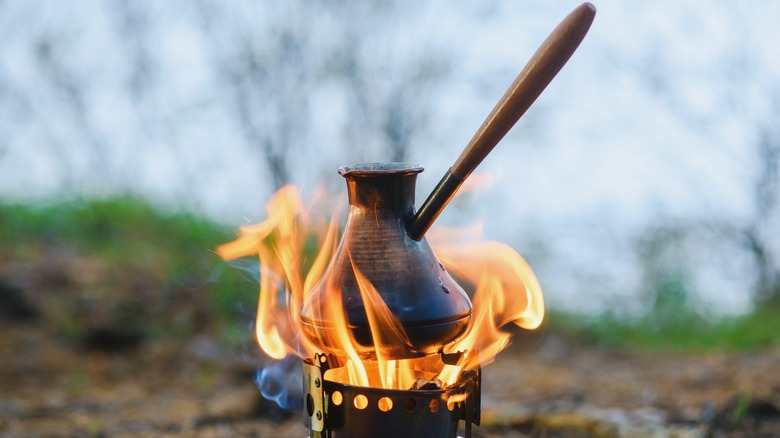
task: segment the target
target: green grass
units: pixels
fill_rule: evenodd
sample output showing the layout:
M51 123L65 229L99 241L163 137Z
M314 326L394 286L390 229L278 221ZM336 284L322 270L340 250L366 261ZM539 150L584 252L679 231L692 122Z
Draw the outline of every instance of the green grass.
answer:
M257 284L246 272L223 263L213 250L217 245L234 239L234 229L188 213L166 212L132 196L98 200L66 201L48 204L0 204L0 263L36 264L53 248L67 248L78 258L98 265L102 278L87 285L88 291L74 291L73 295L51 293L51 298L62 315L54 315L57 330L78 335L84 328L84 315L79 313L96 301L115 302L115 308L121 309L120 323L141 327L154 337L183 336L205 328L217 329L227 342L239 344L252 335L247 320L252 320L256 304ZM548 330L557 330L590 345L638 349L706 350L715 348L741 350L780 346L780 308L773 306L760 307L749 315L725 318L708 318L693 310L679 281L660 283L652 309L646 316L632 320L609 315L585 316L549 311L545 325Z
M649 315L633 320L617 317L607 314L596 316L586 316L555 312L549 312L544 326L549 330L560 331L587 344L615 348L624 348L638 350L700 351L716 350L741 351L780 346L780 309L764 306L747 315L727 317L707 317L683 310L680 318L669 318L658 315Z
M548 319L548 327L566 332L586 343L609 347L633 349L703 351L716 349L729 350L746 350L780 346L780 304L769 302L757 304L754 311L746 315L725 317L709 315L699 302L691 298L695 291L685 259L675 251L671 260L663 256L664 251L655 248L648 257L645 247L645 257L642 257L645 274L645 287L641 292L647 309L642 316L630 318L611 313L594 316L586 316L552 312ZM664 248L670 242L657 242L659 236L654 236L657 246Z
M73 297L83 300L92 297L117 301L117 306L124 306L122 323L144 325L146 331L159 336L184 335L215 322L229 332L231 323L245 325L239 316L239 308L254 309L256 301L256 283L248 281L240 271L227 267L213 251L216 246L233 239L236 235L231 228L188 213L166 212L132 196L124 196L108 199L67 201L45 204L0 203L0 260L25 264L39 264L53 248L66 248L75 258L97 266L102 279L87 284L92 290ZM79 332L79 315L73 315L74 321L62 320L63 327L75 324L73 331ZM74 310L65 302L66 310Z

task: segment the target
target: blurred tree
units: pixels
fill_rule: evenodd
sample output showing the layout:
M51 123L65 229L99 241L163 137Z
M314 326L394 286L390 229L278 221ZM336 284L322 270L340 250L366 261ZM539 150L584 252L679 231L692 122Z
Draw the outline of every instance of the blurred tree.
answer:
M167 199L188 206L244 190L243 181L262 198L265 186L280 186L304 172L329 170L345 161L406 160L430 132L426 126L437 104L440 110L454 104L466 115L484 102L485 85L492 82L497 45L530 35L517 31L519 22L531 29L559 19L560 8L549 2L495 2L488 6L460 8L448 2L419 3L408 0L217 1L85 0L72 4L25 0L4 0L0 6L0 164L4 194L85 194L127 190L156 195L167 191ZM609 106L617 93L656 103L643 108L617 108L628 114L617 127L615 113L549 118L581 125L539 123L541 132L570 132L584 139L599 134L587 156L596 157L607 148L622 149L625 137L647 148L647 158L678 166L672 177L701 184L693 190L703 202L674 219L719 230L719 239L742 247L721 253L721 266L728 266L734 257L750 256L756 280L755 296L767 302L778 296L780 269L778 178L778 76L772 28L778 8L763 4L760 8L729 0L675 4L667 3L613 3L587 38L602 56L602 71L583 63L573 90L593 90ZM564 152L549 170L529 164L522 173L536 177L527 193L541 197L541 223L550 231L556 209L543 207L560 203L540 181L566 180L568 175L551 171L570 159L584 174L598 171ZM486 63L475 69L458 68L467 83L484 83L467 99L439 99L452 73L450 50L463 50L458 58ZM678 144L659 145L658 136L636 134L672 118L687 131ZM599 281L604 284L620 276L638 277L633 258L622 265L603 263L615 275ZM717 174L721 181L733 176L739 189L721 197L706 178ZM648 166L648 174L637 176L638 185L653 186L659 169ZM609 242L627 242L634 230L622 225ZM497 226L506 237L519 227L510 219ZM576 248L605 247L599 239L584 239ZM691 138L710 147L680 151ZM565 240L556 232L547 232L550 248ZM561 255L550 256L551 271L561 272ZM506 183L499 197L508 198L518 188ZM229 201L212 203L210 213L239 199L235 195ZM565 150L541 139L539 150ZM593 261L586 259L580 271L594 272ZM582 209L571 216L571 222L582 222ZM740 193L751 203L742 212ZM557 15L548 22L531 18ZM653 221L652 213L635 220ZM614 43L614 54L602 51ZM269 182L258 188L260 177Z
M116 31L123 42L122 49L129 62L129 68L124 81L124 85L131 99L139 104L146 100L156 85L159 73L159 64L155 58L155 54L152 49L153 41L152 28L154 24L150 12L149 5L138 1L131 2L123 0L110 0L107 9L112 16Z
M335 118L341 104L346 115L342 130L350 151L366 151L376 146L373 161L405 161L411 145L424 126L432 107L433 93L448 71L443 50L434 51L424 42L411 50L407 47L382 60L378 55L387 52L393 41L392 28L384 35L381 30L389 23L397 24L401 11L409 12L410 2L367 2L300 0L285 3L263 2L239 8L230 8L219 2L204 0L198 3L202 28L207 37L213 67L222 87L228 91L230 105L245 141L256 149L269 170L273 184L278 187L290 181L297 160L305 153L314 151L312 143L319 142L314 126L316 118ZM312 101L319 97L328 100L326 105L331 114L313 114Z
M636 248L642 269L641 288L643 299L647 306L644 310L646 318L658 327L683 326L691 323L696 314L697 305L692 265L694 257L691 253L691 242L696 240L693 228L684 224L663 224L645 231L637 243Z
M393 28L385 29L390 25L397 25L404 10L408 11L411 5L407 2L376 2L363 4L341 0L338 20L346 25L338 27L338 38L341 43L333 63L334 74L346 86L349 118L352 122L347 125L347 139L356 146L379 144L379 149L388 153L381 160L402 162L408 160L411 145L425 127L431 113L437 89L441 88L451 68L447 48L430 46L430 41L418 40L412 47L405 46L400 53L387 46L387 42L366 41L365 37L381 29L392 34ZM397 28L394 32L404 32L403 28Z
M355 2L340 0L296 0L288 2L214 1L158 3L149 1L87 0L83 10L59 5L48 14L36 14L41 3L18 1L0 3L4 25L0 32L9 50L0 55L0 106L7 117L0 125L0 135L13 137L3 144L31 144L31 154L49 158L51 170L46 175L58 188L78 192L86 188L123 189L141 183L152 174L176 171L174 178L183 193L202 183L204 168L214 167L214 140L232 142L230 150L248 149L267 171L270 185L278 187L292 180L304 156L311 169L323 164L310 156L338 155L339 147L349 148L349 160L404 160L424 129L438 91L449 71L447 50L419 35L411 35L403 29L428 11L410 0ZM216 133L208 140L192 132L210 130ZM193 139L211 147L194 145Z
M298 3L257 5L247 14L244 7L231 10L221 2L202 1L198 3L201 22L209 44L212 66L221 85L228 90L229 102L244 139L259 152L258 157L266 163L274 185L279 188L290 180L290 157L300 154L308 132L310 115L308 98L321 71L319 64L321 59L306 28L311 12Z
M747 215L727 217L720 209L720 205L709 206L702 218L684 218L685 225L666 224L682 232L693 226L713 230L709 237L735 241L752 259L755 271L754 298L759 304L770 303L780 304L780 265L777 221L780 216L780 171L780 125L780 90L776 85L775 65L765 54L766 47L757 27L752 25L743 3L732 0L722 0L711 3L707 14L701 14L693 5L688 13L692 25L680 35L669 34L667 29L658 29L668 34L656 36L659 42L673 39L700 52L696 38L708 39L707 49L711 51L703 63L690 71L683 71L680 67L685 50L669 51L662 45L647 45L643 51L635 53L639 58L635 65L648 92L664 105L668 113L695 136L709 140L713 148L721 148L720 154L731 156L736 160L746 157L741 163L750 179L741 187L753 202ZM702 105L702 97L695 92L701 74L713 75L721 87L708 90L710 105ZM728 142L732 137L722 134L741 129L748 133L741 142ZM676 240L682 242L691 236L681 235L662 238L670 245ZM732 263L735 254L722 254L720 262L727 265ZM685 173L702 178L699 169L684 169ZM709 182L696 182L706 190ZM729 37L722 45L717 38ZM675 159L674 165L685 166ZM718 166L712 160L708 166ZM723 26L729 26L725 33Z
M770 97L774 98L772 115L767 120L759 124L756 148L759 166L758 176L755 183L755 206L754 213L750 221L740 228L746 246L751 252L758 270L757 289L757 297L761 304L772 304L780 307L780 261L772 245L774 241L772 233L777 232L778 202L780 195L780 173L778 169L780 165L780 127L777 123L780 118L780 89Z
M44 96L33 96L29 103L35 113L35 118L45 120L49 112L57 112L64 120L50 120L45 129L49 142L49 146L60 162L65 183L71 185L78 183L74 170L80 154L73 149L82 148L87 162L87 173L96 178L105 178L107 170L105 164L110 153L110 145L94 122L94 109L89 105L94 91L94 78L89 70L70 62L69 55L71 41L57 34L57 30L42 30L31 34L29 42L39 77L39 91ZM70 144L62 139L63 134L76 136L79 145ZM64 121L65 125L56 125Z

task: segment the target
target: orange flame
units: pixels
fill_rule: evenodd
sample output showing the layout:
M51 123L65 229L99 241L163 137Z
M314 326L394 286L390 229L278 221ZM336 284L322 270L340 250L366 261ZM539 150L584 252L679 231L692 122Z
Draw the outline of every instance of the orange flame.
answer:
M279 360L289 354L306 355L319 351L317 347L298 334L300 325L300 308L305 295L322 275L330 258L335 251L338 229L336 217L331 218L329 226L325 227L313 220L304 208L298 188L288 185L277 191L267 206L268 218L259 224L241 227L240 237L232 242L218 246L216 251L225 260L257 255L260 267L260 288L256 321L256 337L265 354ZM306 277L302 281L302 264L306 261L303 252L307 237L313 234L319 236L323 244ZM280 289L284 290L284 302L278 299Z
M456 383L462 371L492 362L497 354L510 343L510 334L499 329L510 323L526 329L534 329L541 324L544 314L544 305L540 286L530 267L514 249L502 243L476 240L463 243L454 240L477 234L475 228L467 230L445 230L429 234L429 239L439 259L454 276L475 286L472 317L463 337L444 348L443 353L466 352L456 365L445 365L439 356L399 360L390 360L381 354L389 348L404 348L408 343L404 328L388 308L372 284L353 266L375 347L369 354L355 342L348 328L346 316L340 300L341 292L336 290L324 307L325 318L335 329L314 343L302 335L301 305L323 274L337 247L338 223L335 214L329 221L312 217L310 209L305 208L297 187L285 186L276 193L267 206L268 218L257 225L242 227L239 238L216 248L218 253L225 260L254 255L258 257L260 268L260 287L256 325L256 334L259 345L269 357L280 359L291 353L307 358L325 350L325 345L333 346L344 355L345 366L328 370L325 378L360 386L373 386L391 389L410 389L420 380L439 381L445 386ZM319 247L310 265L307 258L312 241ZM463 401L451 398L452 403Z
M465 393L461 393L463 394L454 394L450 396L447 400L447 406L449 410L453 410L456 405L461 402L465 401L469 394Z

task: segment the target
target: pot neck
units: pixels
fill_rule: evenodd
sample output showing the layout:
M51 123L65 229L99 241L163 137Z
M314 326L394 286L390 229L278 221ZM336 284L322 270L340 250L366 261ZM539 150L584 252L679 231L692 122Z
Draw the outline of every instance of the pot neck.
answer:
M350 206L364 211L370 211L375 215L392 215L404 218L414 215L415 191L417 173L423 171L422 167L405 163L370 163L341 167L338 172L346 179Z

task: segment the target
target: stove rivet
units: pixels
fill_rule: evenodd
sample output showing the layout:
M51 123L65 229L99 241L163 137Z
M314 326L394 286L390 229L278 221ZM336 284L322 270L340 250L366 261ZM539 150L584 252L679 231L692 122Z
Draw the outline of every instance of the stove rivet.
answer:
M321 383L319 378L315 378L315 387L318 388L320 387Z
M322 415L321 411L317 411L316 416L317 420L322 420Z

